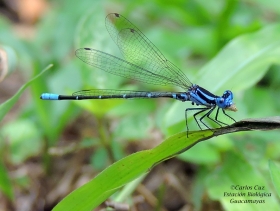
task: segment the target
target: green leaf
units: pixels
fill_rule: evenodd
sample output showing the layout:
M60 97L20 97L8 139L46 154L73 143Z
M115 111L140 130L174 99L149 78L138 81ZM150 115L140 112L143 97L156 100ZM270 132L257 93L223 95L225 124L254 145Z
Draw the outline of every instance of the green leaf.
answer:
M61 201L53 210L91 210L105 200L119 188L143 174L151 169L153 166L166 159L174 156L183 148L187 148L203 138L211 135L212 131L199 131L195 133L190 133L190 138L186 140L186 132L180 133L169 138L154 149L141 151L126 157L113 164L106 169L85 185L84 185L73 192Z
M21 95L24 90L34 81L47 71L51 66L52 68L52 65L53 64L49 65L39 74L33 78L21 87L15 95L4 103L0 105L0 122L4 117L17 101Z
M220 91L221 92L227 89L240 90L247 88L251 86L261 79L271 65L280 63L279 56L280 58L280 42L279 38L280 34L280 24L273 24L275 25L270 25L256 32L240 36L238 38L234 39L221 50L217 56L201 69L197 77L196 83L214 92Z
M279 165L275 162L271 161L269 161L269 167L272 180L273 183L276 190L278 194L279 197L280 195L280 176L279 178L280 173L280 169Z
M137 178L148 171L156 165L163 161L171 158L189 149L196 144L202 141L212 138L212 137L234 132L243 131L280 129L280 117L270 117L272 118L256 119L251 119L243 120L227 127L215 129L212 131L208 130L189 132L189 138L186 137L186 132L179 133L170 137L153 149L141 151L130 155L118 161L107 168L92 180L86 184L71 193L58 204L54 209L55 211L66 210L70 211L73 210L92 210L104 201L111 195L124 185Z

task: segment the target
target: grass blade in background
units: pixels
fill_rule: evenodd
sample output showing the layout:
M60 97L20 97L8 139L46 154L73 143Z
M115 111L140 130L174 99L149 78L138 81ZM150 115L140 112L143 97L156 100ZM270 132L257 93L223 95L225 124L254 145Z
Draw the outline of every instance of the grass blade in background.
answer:
M8 173L3 163L0 160L0 186L1 192L2 192L11 200L15 199L14 198L12 185L10 180L9 177Z
M2 104L0 106L0 122L4 117L14 105L17 101L21 95L24 90L34 81L47 71L53 65L49 65L39 74L33 78L21 87L15 95L8 100ZM13 198L12 188L7 171L2 163L0 163L1 174L0 179L0 187L7 196L11 199Z
M222 93L225 89L238 90L245 89L253 85L260 80L267 71L269 66L280 63L279 56L280 58L280 42L279 38L280 34L280 24L274 24L265 27L256 32L243 35L234 39L230 42L206 65L202 68L197 76L195 83L202 85L214 92L221 91ZM213 83L214 80L217 83Z
M0 106L0 120L1 122L4 117L17 101L21 95L24 90L34 81L42 75L50 68L52 67L52 63L51 65L49 65L39 74L30 80L20 88L16 94L8 100L2 104ZM38 98L40 97L39 95Z

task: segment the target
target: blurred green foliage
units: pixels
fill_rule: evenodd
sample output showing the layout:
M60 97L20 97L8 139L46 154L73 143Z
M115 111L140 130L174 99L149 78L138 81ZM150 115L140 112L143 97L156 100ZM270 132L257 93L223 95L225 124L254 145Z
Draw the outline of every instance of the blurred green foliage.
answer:
M8 121L4 119L1 123L0 134L0 153L7 149L5 142L9 143L9 150L4 153L10 163L18 164L33 156L42 155L46 171L51 168L51 156L48 152L49 148L56 145L62 138L69 124L78 124L77 118L84 113L95 120L95 125L88 125L80 131L81 137L75 142L81 142L81 147L92 147L97 148L91 159L93 167L98 170L126 155L125 147L128 142L154 138L153 131L159 131L166 137L185 130L184 110L191 104L161 100L153 100L125 101L117 100L66 102L54 102L40 101L39 96L44 92L52 92L62 94L69 94L80 89L99 88L146 90L177 90L177 87L160 87L132 82L85 65L73 55L76 48L91 47L117 56L121 55L106 31L104 20L107 13L114 12L121 13L135 24L162 52L170 60L183 70L192 82L200 85L220 96L225 89L231 89L235 95L234 99L239 111L231 115L238 120L243 118L273 116L278 115L280 108L279 92L280 88L279 60L280 56L280 12L277 0L263 1L259 0L159 1L138 0L134 1L98 1L86 0L77 2L73 0L61 0L59 1L49 1L50 7L34 27L36 32L32 39L21 38L13 29L13 24L3 16L0 16L0 44L8 50L10 68L20 72L27 81L39 73L50 63L54 64L52 69L32 83L29 96L20 107L17 118ZM237 204L231 204L221 193L232 184L245 185L251 180L258 184L265 184L267 192L277 193L269 184L271 179L268 174L268 159L279 160L279 131L266 133L258 132L249 134L239 133L217 138L197 145L178 157L184 161L196 163L199 167L193 193L193 203L198 210L201 206L200 202L206 190L212 200L219 200L226 210L235 210ZM0 180L0 189L12 199L12 183L7 182L8 176L2 163L0 167L4 175ZM259 208L249 204L246 210ZM195 124L191 124L191 130L197 130ZM273 198L273 203L280 204ZM87 130L93 131L89 136Z

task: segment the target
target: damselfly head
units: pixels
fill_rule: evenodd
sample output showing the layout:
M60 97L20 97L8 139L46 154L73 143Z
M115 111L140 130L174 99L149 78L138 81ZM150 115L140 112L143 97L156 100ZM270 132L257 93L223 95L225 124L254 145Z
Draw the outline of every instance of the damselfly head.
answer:
M226 108L224 109L227 110L228 110L236 112L238 110L235 104L233 102L233 104Z

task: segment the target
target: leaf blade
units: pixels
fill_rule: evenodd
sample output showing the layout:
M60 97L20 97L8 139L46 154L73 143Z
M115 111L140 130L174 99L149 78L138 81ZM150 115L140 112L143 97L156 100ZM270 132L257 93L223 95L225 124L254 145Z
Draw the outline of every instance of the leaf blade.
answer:
M280 129L280 116L267 118L253 119L242 120L230 126L216 129L212 131L208 130L189 132L189 138L186 138L186 132L179 133L170 137L153 149L141 151L130 155L118 161L107 168L92 180L71 193L60 202L53 210L56 211L67 210L69 211L78 209L82 211L91 210L100 204L105 200L119 188L148 171L156 165L163 161L171 158L189 149L199 142L209 139L215 136L242 131L265 130Z

